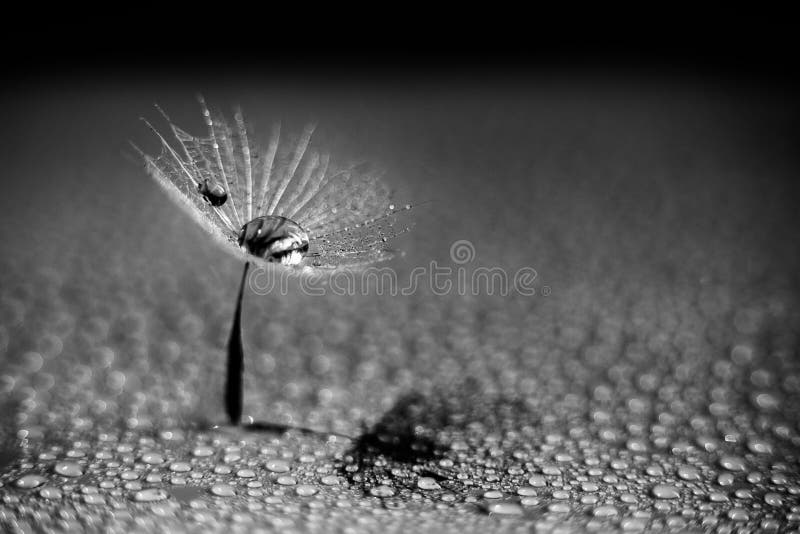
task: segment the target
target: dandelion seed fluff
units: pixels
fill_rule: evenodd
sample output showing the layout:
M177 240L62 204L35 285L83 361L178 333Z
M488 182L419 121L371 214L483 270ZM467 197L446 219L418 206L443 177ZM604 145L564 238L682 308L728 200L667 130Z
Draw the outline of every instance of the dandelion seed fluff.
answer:
M146 121L161 142L161 153L155 157L143 154L148 172L173 200L230 252L251 261L317 269L363 266L393 257L390 241L409 230L408 223L400 224L397 219L411 208L409 204L398 210L390 200L390 191L381 180L380 174L361 165L341 164L313 143L314 124L307 125L294 140L275 123L270 130L270 137L262 146L249 133L241 110L235 110L233 126L222 114L211 112L200 96L201 111L208 132L201 136L191 134L176 126L163 111L157 107L167 124L169 135L164 135Z
M174 202L184 210L230 252L246 259L238 293L228 348L224 403L230 423L239 425L242 417L244 356L241 323L243 293L250 263L258 262L273 263L305 273L320 269L353 268L388 259L394 255L386 243L409 229L397 224L398 215L411 209L397 210L390 201L390 192L377 174L360 165L337 165L329 154L313 146L312 139L316 124L307 125L294 142L283 133L280 124L272 125L270 137L262 151L257 143L252 143L241 110L235 111L233 128L221 114L212 114L203 98L198 97L207 131L205 136L195 136L177 127L157 105L172 135L165 136L144 119L161 143L161 152L155 158L142 153L148 172Z

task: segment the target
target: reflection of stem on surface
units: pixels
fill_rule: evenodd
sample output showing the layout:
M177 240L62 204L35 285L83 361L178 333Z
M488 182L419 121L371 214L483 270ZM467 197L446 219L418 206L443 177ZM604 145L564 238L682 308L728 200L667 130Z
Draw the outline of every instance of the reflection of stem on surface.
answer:
M245 283L250 263L246 261L238 294L237 301L228 347L227 373L225 387L225 409L232 425L240 424L243 406L243 389L242 385L243 375L243 361L244 357L241 328L241 310Z

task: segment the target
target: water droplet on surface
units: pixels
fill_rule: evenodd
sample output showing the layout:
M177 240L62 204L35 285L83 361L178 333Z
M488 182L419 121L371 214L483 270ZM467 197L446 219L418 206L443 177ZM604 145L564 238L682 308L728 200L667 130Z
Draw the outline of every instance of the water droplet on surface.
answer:
M490 514L505 515L522 515L524 512L523 508L517 504L513 503L504 503L492 503L487 506L487 509Z
M593 492L598 491L599 487L597 484L589 482L585 482L581 484L581 487L582 491L589 492Z
M295 493L302 497L307 497L312 496L319 492L315 486L306 484L300 484L295 489Z
M735 456L724 456L719 460L719 464L724 468L730 471L744 471L746 468L745 462L742 458Z
M647 527L647 522L642 519L636 518L627 518L622 520L620 524L620 528L624 531L629 532L640 531L644 531Z
M677 499L681 496L677 488L671 485L660 484L652 487L652 495L659 499Z
M168 498L168 494L164 490L157 488L149 488L138 491L133 494L133 500L137 502L152 502L164 500Z
M611 517L617 515L618 511L616 507L609 505L600 506L595 508L592 513L596 517Z
M78 464L73 462L60 462L54 465L54 472L62 476L69 477L79 477L83 475L83 471L82 467Z
M42 485L46 480L45 478L39 475L33 474L29 474L17 479L15 483L16 487L23 489L30 489L35 488Z
M699 480L700 476L699 471L695 468L690 466L682 465L677 470L678 477L684 480L688 481Z
M83 495L83 502L90 505L105 505L106 503L105 497L102 496L102 495L90 493L92 494L87 494Z
M169 465L169 470L173 472L186 472L191 471L191 465L186 462L174 462Z
M723 493L717 492L713 492L709 494L709 500L712 502L725 502L729 500L727 496Z
M436 480L430 477L420 477L417 482L417 486L421 489L426 490L437 490L442 488L436 481Z
M383 498L387 497L391 497L395 495L394 489L388 486L384 485L380 485L374 487L370 489L370 494L374 496Z
M196 457L206 457L211 456L216 452L211 447L203 446L199 446L192 451L192 455Z
M749 440L747 445L749 450L754 453L759 454L771 454L773 449L771 444L767 441L760 439L754 438Z
M730 473L721 473L717 478L717 483L722 486L729 486L733 484L735 480L734 476Z
M40 489L39 494L42 497L46 499L53 500L62 499L62 492L58 488L50 486L45 486Z
M734 521L748 521L750 517L746 509L740 508L734 508L729 510L727 514L728 518Z
M780 407L780 400L774 395L770 393L766 392L762 392L754 395L753 400L754 404L762 411L777 411Z
M288 463L282 460L277 459L273 459L267 461L265 465L266 469L272 472L281 473L287 472L291 469Z
M536 474L531 476L527 482L533 487L544 487L546 484L546 480L544 476Z
M155 465L163 463L165 461L162 455L152 452L149 452L142 454L141 459L144 463L151 465Z
M126 480L126 481L139 479L140 473L130 470L125 470L120 473L119 476L122 480Z
M626 444L626 448L632 452L645 452L648 450L648 446L646 442L641 439L636 438L634 439L630 439Z
M233 487L227 484L216 484L210 487L210 491L213 495L221 497L231 497L237 495Z
M517 489L517 494L524 497L527 496L537 496L537 491L534 487L530 486L523 486Z
M547 506L547 511L555 513L567 513L571 511L571 509L569 505L565 503L553 503Z

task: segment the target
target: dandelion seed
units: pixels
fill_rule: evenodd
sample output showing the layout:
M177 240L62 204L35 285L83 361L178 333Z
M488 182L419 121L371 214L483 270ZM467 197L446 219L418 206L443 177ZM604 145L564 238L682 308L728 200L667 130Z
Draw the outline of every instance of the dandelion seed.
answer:
M241 336L241 307L246 277L251 263L280 264L281 268L324 269L358 268L391 258L394 254L388 242L409 230L409 226L396 224L396 219L412 206L397 209L390 201L390 191L381 181L381 175L362 162L341 165L312 142L316 124L309 124L294 141L281 131L280 123L274 124L263 150L249 133L242 111L237 108L234 114L235 127L231 128L223 115L210 111L203 96L198 98L206 131L206 136L195 136L176 126L162 109L156 106L172 134L170 141L149 122L142 119L160 140L161 152L157 157L149 156L134 146L144 159L147 171L173 201L183 209L227 251L245 260L228 350L228 369L225 398L226 411L233 425L240 422L242 411L243 350Z

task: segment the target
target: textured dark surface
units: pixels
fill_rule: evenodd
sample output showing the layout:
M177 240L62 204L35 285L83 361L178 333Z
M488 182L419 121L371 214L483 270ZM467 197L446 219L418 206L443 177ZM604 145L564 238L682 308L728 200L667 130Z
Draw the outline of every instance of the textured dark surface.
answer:
M379 87L222 89L111 84L6 94L4 126L0 289L1 523L4 528L105 529L367 530L395 527L469 531L493 528L664 530L796 530L800 524L798 461L800 392L796 156L797 105L785 94L717 82L570 78L491 83ZM241 265L229 258L164 197L139 166L124 157L127 139L146 145L149 133L135 120L157 99L180 123L201 128L191 96L199 88L218 107L240 102L258 125L277 115L299 124L311 115L341 153L376 160L388 167L399 202L418 201L416 229L397 243L407 253L387 264L403 276L433 260L455 268L449 249L455 240L470 240L477 255L462 267L536 268L536 295L439 295L423 285L413 295L304 295L293 285L288 293L244 296L245 418L266 423L246 431L222 427L225 349ZM320 434L282 429L292 425L320 430Z

